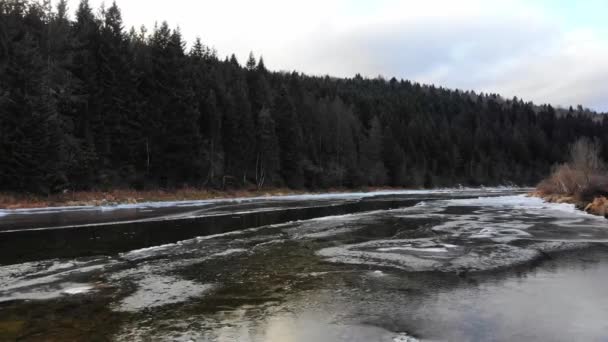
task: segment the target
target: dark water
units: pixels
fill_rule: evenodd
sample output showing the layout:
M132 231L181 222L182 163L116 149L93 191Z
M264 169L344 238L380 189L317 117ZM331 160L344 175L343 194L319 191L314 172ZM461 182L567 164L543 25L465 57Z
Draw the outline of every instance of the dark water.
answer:
M193 203L131 208L60 210L41 212L2 212L0 238L2 247L0 273L0 341L108 341L428 341L608 341L608 221L576 211L571 206L549 204L520 195L516 191L490 189L449 192L407 192L395 194L301 197L276 200L262 199L234 202Z
M218 201L196 201L165 203L155 203L109 207L48 208L28 210L0 211L0 265L44 259L92 256L102 254L107 255L179 241L199 236L223 233L261 226L328 216L412 206L421 201L443 198L448 192L440 191L413 191L378 193L374 195L360 193L292 196ZM480 193L476 189L449 194L453 198L473 196ZM491 195L500 195L504 190L491 190Z

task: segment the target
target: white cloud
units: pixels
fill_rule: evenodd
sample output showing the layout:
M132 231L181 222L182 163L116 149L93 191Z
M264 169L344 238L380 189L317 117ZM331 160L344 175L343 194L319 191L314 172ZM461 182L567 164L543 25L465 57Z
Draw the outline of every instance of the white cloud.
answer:
M326 1L249 0L201 1L175 0L168 2L133 0L117 0L127 25L152 27L155 20L166 20L172 25L179 25L185 37L191 41L199 34L207 44L216 47L221 56L234 52L243 62L250 50L263 55L268 67L280 70L296 70L314 74L328 74L338 76L351 76L357 73L372 77L380 74L451 87L490 92L558 105L583 104L602 110L608 109L608 99L604 98L608 84L608 44L595 29L565 25L559 13L540 1L504 0L493 1L471 0L452 1L448 0L409 1L389 0L348 0ZM92 0L91 5L98 6L102 0ZM72 0L71 7L76 8L78 0Z

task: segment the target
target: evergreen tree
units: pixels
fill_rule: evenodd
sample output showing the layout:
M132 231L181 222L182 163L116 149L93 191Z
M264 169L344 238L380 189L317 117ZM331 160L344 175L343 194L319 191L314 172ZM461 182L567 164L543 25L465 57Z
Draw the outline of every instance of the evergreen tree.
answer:
M246 65L246 69L249 71L253 71L256 69L257 63L255 58L253 52L250 52Z
M287 88L283 85L276 99L272 110L274 119L277 124L278 132L278 137L281 152L280 155L281 173L282 177L288 186L295 188L303 187L304 183L302 168L300 166L302 145L301 136L294 106L290 98Z
M221 61L216 52L197 38L187 55L182 35L164 22L149 33L145 27L125 33L121 13L116 4L95 12L86 0L81 0L71 21L66 0L59 0L54 12L49 0L0 0L0 191L28 191L44 193L62 190L117 187L246 186L255 183L258 187L284 185L295 188L376 186L383 185L421 187L517 183L531 185L547 174L554 164L564 162L568 146L581 137L599 141L603 157L608 159L608 119L580 106L564 109L486 94L428 86L397 79L334 78L268 71L262 57L257 61L252 52L243 68L234 54Z
M275 128L275 123L268 109L264 108L258 116L257 131L256 166L256 184L259 190L261 188L266 184L276 184L278 177L277 173L280 168L279 146Z
M22 36L15 36L9 49L8 63L2 73L1 89L3 94L0 98L0 161L0 183L7 190L22 190L46 193L60 189L66 181L61 158L61 137L63 133L55 102L49 90L50 78L47 65L39 49L39 44L31 34L27 33Z
M210 90L206 98L204 108L204 114L201 131L205 137L205 150L207 154L206 158L207 164L207 178L205 182L207 184L214 183L217 175L221 174L223 170L223 162L224 156L221 144L222 118L217 103L217 99L214 91Z
M383 153L383 131L380 120L376 117L374 117L371 122L371 126L368 133L368 136L363 138L363 145L361 149L361 169L365 171L366 181L367 185L384 185L387 180L387 172L383 160L382 151Z

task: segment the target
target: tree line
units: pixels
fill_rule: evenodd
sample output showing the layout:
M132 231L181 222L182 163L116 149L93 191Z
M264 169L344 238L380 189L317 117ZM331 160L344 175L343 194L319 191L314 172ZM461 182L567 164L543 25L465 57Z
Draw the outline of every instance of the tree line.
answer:
M564 110L514 99L506 100L495 94L481 94L418 84L405 80L360 77L340 78L309 76L296 72L274 72L267 69L262 58L256 59L252 53L243 66L234 55L220 59L215 51L198 39L188 49L180 31L162 23L149 31L145 28L125 30L117 4L94 12L87 0L81 0L72 21L65 0L52 9L49 1L0 0L0 190L41 193L119 187L141 188L287 186L293 188L315 188L377 186L434 187L461 185L535 184L567 156L568 146L582 136L600 142L604 159L608 156L608 118L580 108Z

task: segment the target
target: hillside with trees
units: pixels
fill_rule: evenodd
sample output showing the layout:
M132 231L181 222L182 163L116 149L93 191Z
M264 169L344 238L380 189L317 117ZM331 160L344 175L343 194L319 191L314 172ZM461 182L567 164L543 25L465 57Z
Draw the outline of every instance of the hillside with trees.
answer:
M517 99L507 100L495 94L481 94L422 85L405 80L355 77L344 79L303 75L297 72L272 72L252 54L242 66L234 55L224 59L199 39L189 49L179 30L162 23L148 32L145 28L125 30L117 4L98 11L82 0L71 20L65 0L52 9L48 1L0 0L0 191L46 193L74 190L121 188L146 189L192 187L226 188L287 186L293 189L372 186L429 187L468 185L535 184L568 156L569 145L583 137L598 142L600 157L608 161L608 117L591 113L581 107L559 110L547 105L537 105Z

